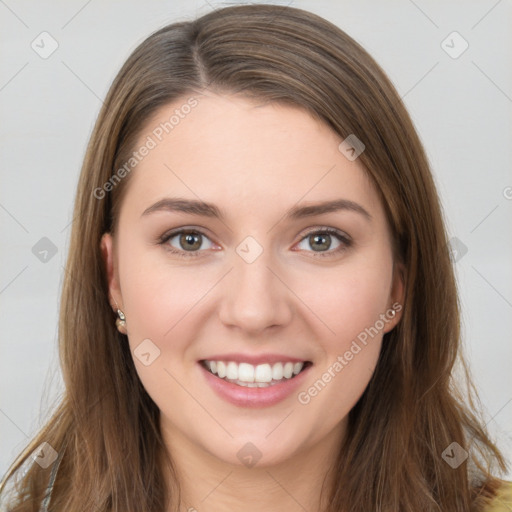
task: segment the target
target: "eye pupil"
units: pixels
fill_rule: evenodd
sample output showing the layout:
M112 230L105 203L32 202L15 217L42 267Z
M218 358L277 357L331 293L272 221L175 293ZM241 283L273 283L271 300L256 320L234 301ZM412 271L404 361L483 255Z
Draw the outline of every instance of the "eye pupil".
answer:
M330 235L326 234L315 234L309 238L315 240L311 247L317 247L321 249L329 249L330 245ZM314 245L318 242L320 242L320 245ZM323 239L323 244L322 242Z
M180 239L180 243L184 248L195 249L199 249L201 245L201 242L199 238L200 236L199 234L189 233L185 233L181 235ZM196 242L194 245L194 241Z

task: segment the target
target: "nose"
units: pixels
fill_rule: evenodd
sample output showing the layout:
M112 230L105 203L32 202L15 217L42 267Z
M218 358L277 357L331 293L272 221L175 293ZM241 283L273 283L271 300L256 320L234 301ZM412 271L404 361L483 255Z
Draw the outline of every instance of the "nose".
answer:
M233 258L233 268L222 285L222 299L219 314L220 320L227 326L234 327L253 335L260 333L271 327L283 327L291 321L293 313L292 297L294 296L279 270L279 266L272 259L270 251L263 251L254 261L246 260L234 251Z

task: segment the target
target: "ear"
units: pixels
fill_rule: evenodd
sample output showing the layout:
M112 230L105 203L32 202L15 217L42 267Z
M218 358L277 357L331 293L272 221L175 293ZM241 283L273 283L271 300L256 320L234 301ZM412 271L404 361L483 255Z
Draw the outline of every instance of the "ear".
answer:
M395 311L395 315L387 322L383 331L386 333L392 330L399 322L402 316L403 312L405 294L406 274L405 266L400 262L394 262L391 291L388 304L388 311ZM386 319L388 316L386 312Z
M122 310L123 308L122 297L119 284L117 265L117 259L115 251L115 247L113 237L109 232L103 234L100 242L100 246L105 270L109 292L109 300L114 311L116 311L118 307Z

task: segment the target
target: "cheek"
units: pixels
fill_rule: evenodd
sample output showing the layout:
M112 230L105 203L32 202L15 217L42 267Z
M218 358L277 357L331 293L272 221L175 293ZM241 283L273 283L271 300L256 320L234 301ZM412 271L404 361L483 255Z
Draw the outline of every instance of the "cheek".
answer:
M304 408L302 413L313 419L318 432L324 432L332 428L346 416L362 395L372 376L381 350L384 323L381 316L387 312L391 282L392 262L391 256L382 252L365 258L356 259L341 266L326 279L321 293L310 294L308 298L315 312L331 330L321 329L325 333L320 339L319 348L323 354L319 358L319 363L312 373L307 383L300 391L297 397L298 401ZM328 417L324 411L329 411Z
M163 256L158 254L159 248L146 248L141 244L130 243L128 239L123 249L123 258L120 267L120 278L130 343L132 351L145 339L152 339L161 350L177 352L184 349L180 344L180 340L186 340L187 336L179 335L194 315L194 311L211 286L211 277L201 276L201 272L191 266L172 266Z
M374 326L382 314L386 312L389 302L389 296L391 287L392 259L381 255L380 261L378 258L354 260L325 275L325 279L318 279L318 275L308 277L303 286L303 292L304 301L328 328L321 331L326 333L323 337L325 344L325 350L330 353L341 350L361 333Z
M160 409L166 409L170 395L180 405L178 409L187 407L190 399L178 383L183 382L183 376L194 370L196 358L190 353L194 348L192 341L197 337L198 322L194 320L200 310L201 302L211 286L211 279L199 276L192 268L170 266L161 260L158 264L147 254L134 252L124 258L121 278L123 299L127 321L129 345L138 375L144 387Z

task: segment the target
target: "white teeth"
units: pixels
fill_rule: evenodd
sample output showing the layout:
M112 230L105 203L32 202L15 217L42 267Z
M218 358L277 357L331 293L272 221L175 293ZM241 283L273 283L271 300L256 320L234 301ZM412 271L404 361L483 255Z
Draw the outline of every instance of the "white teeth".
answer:
M272 368L272 379L277 380L281 380L283 377L283 364L279 362L279 363L274 364Z
M236 363L232 362L228 362L226 370L226 378L231 379L238 379L238 366Z
M255 367L254 381L258 382L267 383L271 381L272 379L272 370L270 365L268 364L260 364Z
M255 369L253 365L245 363L240 363L238 366L238 374L236 378L241 381L249 383L253 383L255 379ZM231 363L236 364L237 363Z
M222 378L226 377L226 366L224 362L220 361L218 361L217 364L217 373L220 378Z
M302 369L304 364L300 362L293 364L293 374L295 375L299 373Z
M242 386L251 387L266 387L284 379L289 379L298 374L304 368L304 362L293 363L288 361L284 363L280 362L271 365L267 363L261 364L255 366L245 362L239 364L232 361L213 361L206 360L205 365L211 373L216 374L221 378L225 378Z

